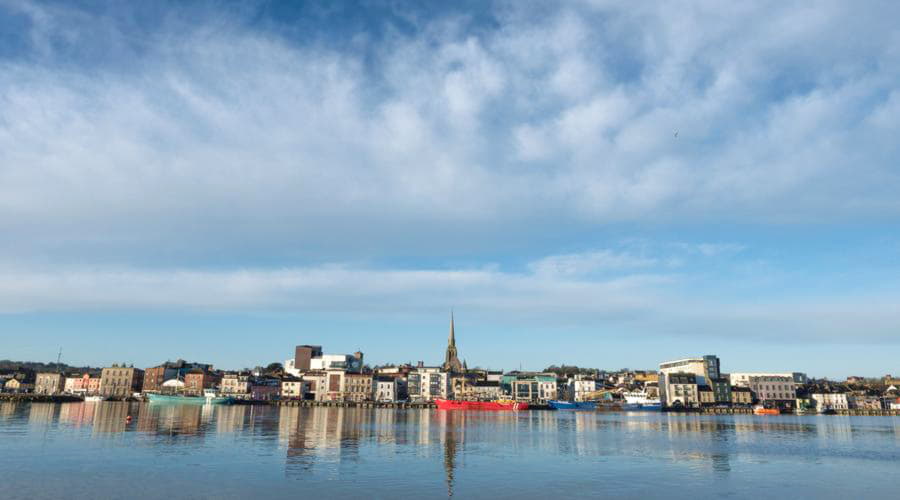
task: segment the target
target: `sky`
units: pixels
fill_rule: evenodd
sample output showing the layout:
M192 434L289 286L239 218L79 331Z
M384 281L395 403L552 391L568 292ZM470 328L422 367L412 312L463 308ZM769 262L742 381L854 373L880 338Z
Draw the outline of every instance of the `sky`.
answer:
M442 362L451 308L455 313L458 350L470 367L535 370L562 363L611 369L652 369L665 360L715 353L726 371L800 371L832 378L900 373L900 33L900 4L891 1L597 2L31 2L0 0L0 358L54 361L60 347L69 364L153 366L168 359L188 358L231 370L290 358L295 344L322 344L327 352L364 351L368 363Z

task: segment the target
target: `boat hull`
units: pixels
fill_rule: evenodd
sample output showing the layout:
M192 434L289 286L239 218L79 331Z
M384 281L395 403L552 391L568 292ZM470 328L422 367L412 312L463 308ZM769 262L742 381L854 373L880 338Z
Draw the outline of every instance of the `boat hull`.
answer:
M771 408L762 408L758 407L753 409L753 413L756 415L780 415L781 412L777 409Z
M210 404L230 404L234 402L232 398L224 397L219 397L209 398L197 396L179 396L156 394L147 394L150 403L173 404L195 404L199 405Z
M591 411L596 410L597 406L595 402L590 401L586 402L573 402L552 400L547 403L552 408L558 410L584 410Z
M528 409L528 403L499 401L464 401L437 399L435 403L438 409L445 410L467 410L490 411L505 411L524 410Z
M627 404L623 405L622 409L626 411L661 411L662 405L658 403L652 403L648 404Z

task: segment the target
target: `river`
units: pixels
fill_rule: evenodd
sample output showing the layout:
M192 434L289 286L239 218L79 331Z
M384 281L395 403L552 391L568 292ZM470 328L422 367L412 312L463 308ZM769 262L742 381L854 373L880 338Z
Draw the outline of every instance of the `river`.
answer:
M0 497L7 499L56 498L346 498L543 498L557 496L625 498L848 498L900 498L900 417L701 415L537 411L517 412L458 412L415 410L249 406L177 406L114 402L50 404L1 402L0 407L0 452L3 481Z

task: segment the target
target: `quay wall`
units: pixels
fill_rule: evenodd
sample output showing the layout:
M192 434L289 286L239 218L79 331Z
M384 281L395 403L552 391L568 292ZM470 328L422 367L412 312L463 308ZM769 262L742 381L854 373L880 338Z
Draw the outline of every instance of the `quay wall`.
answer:
M82 402L83 398L71 395L50 395L27 393L0 393L0 401L31 402L63 403L70 402Z

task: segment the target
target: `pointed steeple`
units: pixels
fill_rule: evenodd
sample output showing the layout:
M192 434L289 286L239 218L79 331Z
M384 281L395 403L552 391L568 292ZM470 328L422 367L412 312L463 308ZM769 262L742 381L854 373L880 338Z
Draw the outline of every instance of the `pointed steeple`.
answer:
M452 309L451 308L450 328L448 338L448 343L445 355L445 361L443 365L443 369L452 373L457 373L461 372L463 367L459 360L455 340L454 318Z
M449 333L448 342L448 347L455 347L455 341L454 320L453 311L451 308L451 316Z

